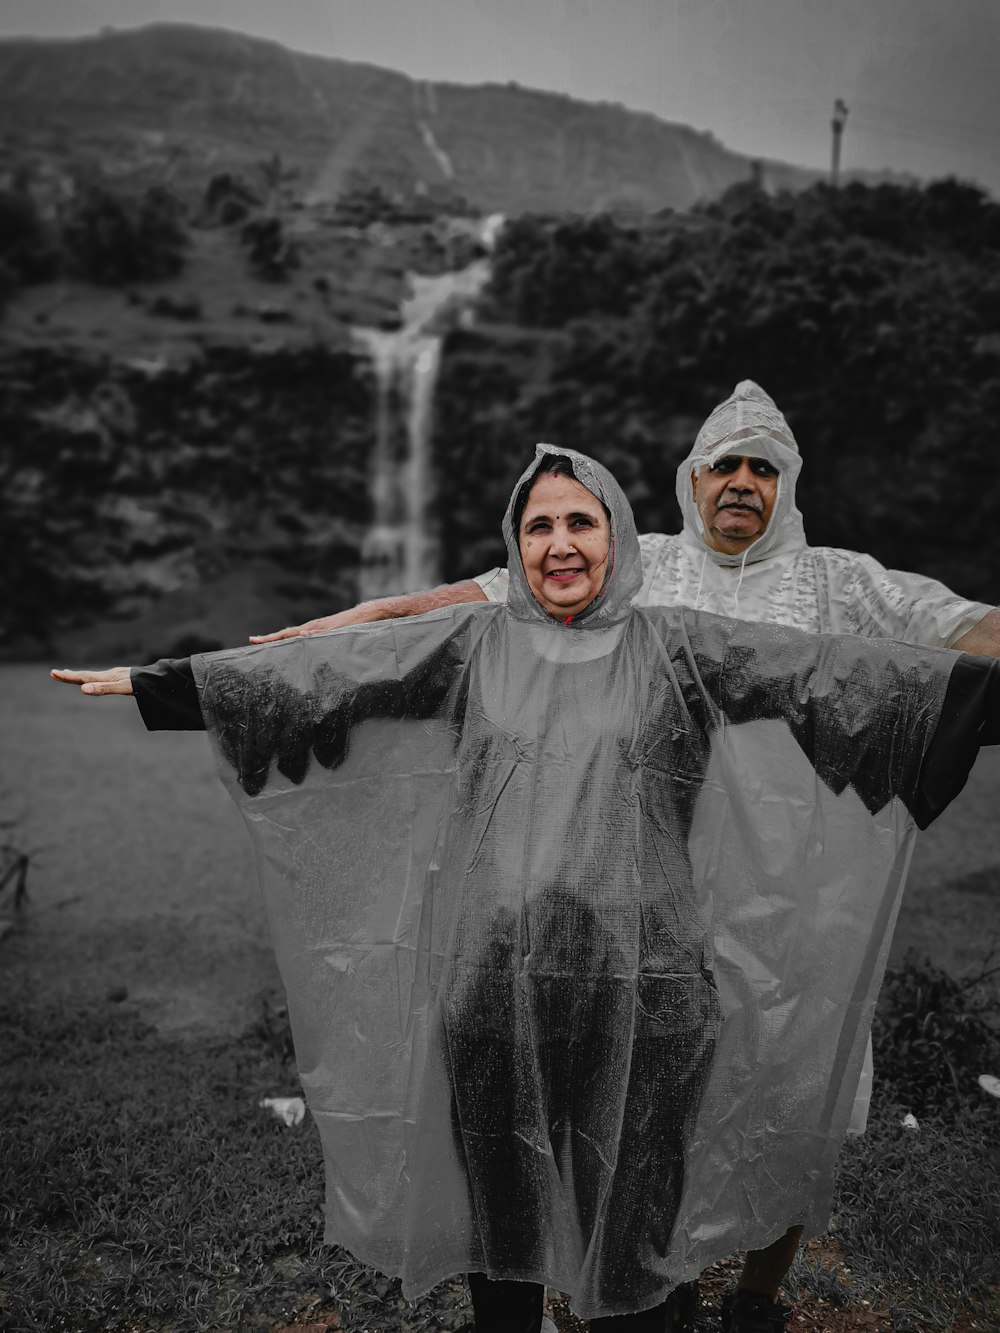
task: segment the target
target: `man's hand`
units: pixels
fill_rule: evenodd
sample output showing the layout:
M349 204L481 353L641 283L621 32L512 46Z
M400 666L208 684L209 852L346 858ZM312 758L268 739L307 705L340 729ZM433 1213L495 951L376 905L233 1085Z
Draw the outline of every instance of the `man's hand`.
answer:
M265 635L250 636L251 643L267 643L294 637L303 637L335 629L368 623L381 620L418 615L447 606L489 600L479 584L472 579L453 584L443 585L428 591L373 600L333 615L318 618Z
M131 668L124 666L107 669L103 671L75 671L67 669L54 669L49 672L52 678L68 684L79 685L83 694L94 695L132 695L133 691L130 676Z
M339 628L361 624L385 618L376 612L372 614L372 609L378 606L378 602L369 602L332 615L312 619L299 625L288 627L268 634L250 636L250 643L260 644L273 642L294 637L303 637Z

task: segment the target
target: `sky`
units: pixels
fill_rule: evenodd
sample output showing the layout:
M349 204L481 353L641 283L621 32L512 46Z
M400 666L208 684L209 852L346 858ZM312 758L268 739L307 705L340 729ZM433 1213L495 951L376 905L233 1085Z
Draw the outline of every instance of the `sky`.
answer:
M740 153L818 167L829 165L833 102L839 96L849 106L841 153L844 168L889 169L929 177L952 174L1000 190L1000 0L280 0L1 0L0 36L69 37L166 20L223 27L276 40L294 49L372 63L422 78L467 83L512 81L589 100L613 101L706 131Z

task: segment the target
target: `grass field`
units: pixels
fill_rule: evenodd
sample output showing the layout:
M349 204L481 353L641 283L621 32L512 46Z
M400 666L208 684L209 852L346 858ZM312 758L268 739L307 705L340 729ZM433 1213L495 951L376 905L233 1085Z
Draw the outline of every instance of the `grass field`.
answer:
M312 1333L337 1328L351 1333L470 1329L464 1284L448 1281L417 1303L403 1300L397 1283L366 1269L341 1251L320 1246L323 1166L312 1120L288 1129L257 1105L263 1097L297 1092L281 1014L263 1011L241 1038L163 1036L123 1006L56 1004L20 999L0 1011L0 1058L8 1075L0 1091L0 1326L15 1333L221 1333L277 1333L293 1322ZM879 1108L865 1139L848 1141L842 1161L835 1238L798 1262L787 1288L800 1307L802 1333L951 1329L965 1333L999 1329L1000 1278L1000 1197L995 1188L998 1158L993 1107L925 1118L917 1134L901 1129L897 1107ZM708 1273L703 1285L715 1298L731 1282L735 1266L723 1263ZM699 1333L718 1329L708 1308L698 1323ZM580 1326L560 1319L562 1333Z

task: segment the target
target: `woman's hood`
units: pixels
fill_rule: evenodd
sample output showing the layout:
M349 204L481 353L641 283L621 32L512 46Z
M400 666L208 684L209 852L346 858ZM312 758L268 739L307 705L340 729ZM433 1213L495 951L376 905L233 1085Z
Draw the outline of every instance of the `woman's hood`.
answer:
M692 450L677 470L676 491L684 522L683 536L692 545L718 565L753 564L776 554L805 546L806 542L801 514L795 503L795 485L803 463L794 436L784 417L768 394L753 381L745 380L738 384L732 395L715 408L700 430ZM703 522L692 497L691 473L703 466L711 466L728 453L767 459L779 470L777 493L769 524L764 534L740 555L726 555L711 548L704 539Z
M582 612L572 618L572 624L581 628L602 628L620 621L630 613L632 601L642 586L641 558L635 522L628 500L612 474L598 462L578 452L546 443L536 445L535 456L514 487L503 521L503 532L508 551L509 590L507 604L509 612L519 619L541 621L557 627L560 623L548 614L531 592L524 571L513 521L513 508L522 486L531 479L546 456L566 457L571 463L575 478L603 503L610 513L611 547L604 585L594 601Z

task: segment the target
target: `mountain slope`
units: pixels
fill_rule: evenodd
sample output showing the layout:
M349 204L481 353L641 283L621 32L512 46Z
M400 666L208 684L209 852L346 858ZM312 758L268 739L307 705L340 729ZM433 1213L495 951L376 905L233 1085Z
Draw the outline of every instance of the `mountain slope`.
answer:
M249 169L275 154L297 173L298 191L314 201L335 197L355 171L389 190L442 189L489 211L593 210L626 205L641 210L686 207L750 176L753 164L706 134L614 105L590 103L510 85L463 86L415 81L402 74L358 63L292 52L277 44L221 30L169 25L123 31L106 30L96 37L61 41L0 41L0 169L43 160L58 170L86 168L139 184L168 179L180 187L200 188L215 171ZM766 163L763 178L771 184L802 188L820 173Z

